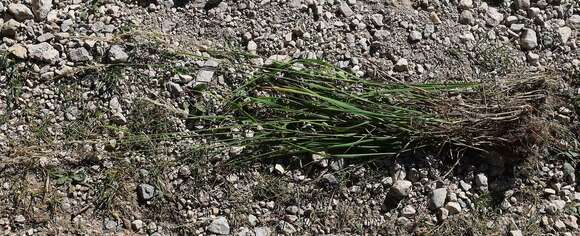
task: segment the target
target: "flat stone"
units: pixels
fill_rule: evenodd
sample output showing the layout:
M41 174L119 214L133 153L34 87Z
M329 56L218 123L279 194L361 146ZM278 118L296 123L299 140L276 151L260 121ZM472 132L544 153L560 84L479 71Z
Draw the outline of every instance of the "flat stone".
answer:
M212 221L208 227L208 231L215 234L222 235L226 235L230 234L230 227L226 218L224 217L218 217Z
M580 30L580 15L572 15L569 19L568 17L567 24L568 26L575 29Z
M20 59L26 59L28 56L27 49L21 44L16 44L8 48L8 52L16 57Z
M37 20L41 21L47 18L48 15L51 10L52 6L52 0L32 0L31 3L32 10Z
M0 25L2 26L1 30L1 34L5 36L12 37L16 36L17 32L18 33L20 26L21 28L21 23L13 19L11 19Z
M522 231L520 230L514 230L510 231L510 236L523 236Z
M32 12L26 5L22 4L9 4L8 7L8 11L17 21L22 22L29 19L33 19L34 17L33 13Z
M354 13L352 9L350 7L346 2L341 2L339 8L340 13L346 17L350 17L350 16L354 15Z
M269 236L273 234L272 229L271 229L268 227L256 227L254 230L254 232L255 236Z
M489 7L487 11L486 10L486 15L485 19L487 24L490 26L496 26L500 24L504 19L504 15L498 11L498 9L493 7Z
M69 52L69 59L74 62L83 62L92 61L93 59L90 53L83 47L79 47L79 48L70 49Z
M530 0L515 0L514 3L515 7L518 9L525 10L529 9L531 5Z
M395 182L391 188L390 192L394 197L398 197L403 198L401 197L406 197L410 194L411 190L412 184L410 181L404 180L399 180Z
M33 45L29 45L27 46L29 57L35 60L52 63L56 61L59 57L60 53L49 44L45 42L42 43Z
M432 191L430 199L430 205L431 209L436 209L440 208L444 206L447 195L447 189L445 188L439 188Z
M114 45L110 47L109 52L109 60L114 63L118 63L127 62L129 57L127 53L125 52L123 47L119 45Z

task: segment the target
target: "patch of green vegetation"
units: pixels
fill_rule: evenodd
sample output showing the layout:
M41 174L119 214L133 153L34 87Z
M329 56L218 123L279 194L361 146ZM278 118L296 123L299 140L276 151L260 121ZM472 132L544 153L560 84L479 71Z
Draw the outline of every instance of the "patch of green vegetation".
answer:
M4 123L9 117L17 104L17 98L23 93L22 89L24 85L24 80L19 70L15 61L10 59L7 54L0 54L0 71L2 71L2 75L5 76L7 89L6 100L7 108L5 114L0 119L0 123L4 119Z
M497 74L504 75L511 73L514 67L515 62L514 61L513 53L510 52L508 46L504 44L488 44L482 43L477 45L474 49L476 57L475 61L475 65L479 67L484 73L493 73Z

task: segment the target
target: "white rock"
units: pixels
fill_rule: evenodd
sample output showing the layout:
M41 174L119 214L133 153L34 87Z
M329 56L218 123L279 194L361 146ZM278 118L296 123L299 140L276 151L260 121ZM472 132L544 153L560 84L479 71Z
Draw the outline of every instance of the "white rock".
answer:
M459 4L459 7L462 9L469 9L473 8L473 0L461 0Z
M230 227L226 218L224 217L218 217L212 221L208 227L208 231L215 234L222 235L226 235L230 234Z
M249 215L248 216L248 221L251 226L256 226L258 222L258 221L257 217L251 214Z
M409 36L409 40L413 43L420 42L418 41L422 40L422 34L419 32L414 30L410 32Z
M482 173L476 175L475 179L475 183L478 188L480 188L480 190L487 190L488 185L488 181L486 175Z
M272 230L270 228L266 227L258 227L254 229L254 232L255 236L268 236L272 235Z
M397 62L394 67L394 71L399 72L406 72L410 70L408 61L404 58L400 58Z
M500 24L504 19L504 15L498 11L498 9L493 7L489 7L487 11L486 10L486 15L485 19L487 24L490 26L496 26Z
M12 4L8 5L8 12L18 21L22 22L29 19L33 19L33 17L34 17L32 12L26 5L22 4Z
M27 50L23 45L19 44L16 44L8 48L8 52L9 52L16 57L20 59L26 59L28 56Z
M42 43L33 45L28 45L27 47L29 55L29 57L35 60L52 63L56 61L59 57L59 52L53 47L49 44L45 42Z
M408 217L412 216L416 214L416 210L413 206L409 205L405 206L401 211L401 214L406 217Z
M523 236L522 231L520 230L514 230L510 231L510 236Z
M574 28L578 30L580 30L580 15L572 15L567 21L567 25L572 28Z
M528 63L530 63L530 64L535 66L539 66L539 55L535 53L531 52L529 52L526 56Z
M350 7L346 2L341 2L339 8L339 10L344 16L349 17L353 15L354 15L354 13L352 9Z
M144 224L143 221L139 220L134 220L131 224L132 228L136 231L141 231L139 230L143 229Z
M252 53L256 53L257 48L257 44L252 40L250 41L249 41L247 46L247 50Z
M404 180L399 180L395 182L391 188L391 191L394 197L406 197L410 194L411 190L412 183L410 181Z
M41 21L46 19L52 7L52 0L32 0L31 2L32 10L37 20Z
M114 63L125 62L127 62L129 57L128 55L120 45L113 45L109 50L109 60Z
M445 188L439 188L432 191L430 199L430 206L433 210L434 209L440 208L444 206L447 195L447 189Z
M558 32L560 36L562 43L566 44L571 36L572 34L572 29L569 27L566 26L559 28Z
M457 214L461 212L461 205L457 202L448 202L445 207L449 212L451 214Z
M530 29L524 29L520 36L520 45L522 49L526 50L530 50L536 48L538 45L536 32L534 30Z

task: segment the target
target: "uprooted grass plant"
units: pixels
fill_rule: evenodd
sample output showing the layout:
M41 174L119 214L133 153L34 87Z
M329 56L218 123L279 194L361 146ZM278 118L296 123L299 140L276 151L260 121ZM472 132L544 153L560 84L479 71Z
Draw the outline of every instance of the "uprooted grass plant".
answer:
M546 82L545 76L533 76L491 83L421 84L380 83L359 78L328 63L312 60L298 60L289 62L278 62L263 68L246 83L234 91L234 97L228 104L232 112L231 120L238 127L231 130L230 122L227 128L210 130L221 135L228 133L227 146L245 150L250 157L243 160L267 159L280 157L315 155L324 158L349 158L366 159L398 156L420 150L436 151L451 147L454 151L503 149L513 153L518 151L511 147L525 147L531 139L526 121L545 97L543 87Z

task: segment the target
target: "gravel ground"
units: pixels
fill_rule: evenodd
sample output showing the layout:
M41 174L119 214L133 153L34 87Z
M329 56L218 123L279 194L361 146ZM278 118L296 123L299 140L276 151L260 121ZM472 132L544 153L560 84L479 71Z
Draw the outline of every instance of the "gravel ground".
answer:
M237 151L204 153L193 147L211 142L193 134L210 126L187 117L193 115L220 115L226 95L259 67L272 61L302 58L326 60L359 76L373 80L395 82L470 82L524 79L531 75L559 78L556 88L559 97L577 97L580 93L580 3L572 0L519 0L511 1L449 0L245 0L156 0L134 2L114 0L0 0L0 54L0 90L0 235L126 235L309 235L313 234L368 235L579 235L580 190L577 186L578 105L560 102L546 108L554 126L565 127L553 142L568 148L556 154L547 147L530 147L535 153L522 160L496 153L458 158L440 158L430 155L365 162L342 160L315 160L309 163L289 160L230 165L226 162Z

